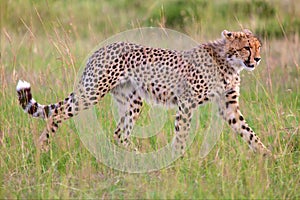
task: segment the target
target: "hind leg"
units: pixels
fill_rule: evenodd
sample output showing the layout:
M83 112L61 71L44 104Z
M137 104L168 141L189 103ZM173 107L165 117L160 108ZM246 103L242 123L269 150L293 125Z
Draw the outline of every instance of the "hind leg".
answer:
M68 119L72 117L78 113L79 109L75 107L75 105L78 105L78 103L75 99L75 94L71 93L66 99L62 101L55 104L50 105L49 107L52 108L50 117L46 119L46 123L47 123L46 127L42 133L39 139L39 145L43 150L47 151L48 149L49 142L50 138L54 136L59 126L63 121ZM76 112L75 109L76 108Z
M129 106L129 100L127 96L120 91L113 90L112 93L118 108L119 118L119 120L116 128L114 132L114 138L117 143L119 143L121 136L124 131L124 126L126 114L127 111L126 111Z
M142 100L141 98L134 89L132 90L128 90L128 88L124 90L121 89L113 91L113 94L118 106L120 118L116 129L114 133L114 137L117 143L121 144L127 148L127 147L131 145L130 139L130 135L134 125L141 111L142 104Z
M139 116L141 112L142 105L142 100L140 96L134 95L133 96L131 100L130 98L130 102L128 111L125 113L124 128L123 136L121 136L121 138L120 143L124 145L126 147L130 145L130 135L135 124L135 123Z
M50 105L49 108L53 107L51 114L49 118L47 118L47 125L41 135L39 139L39 144L43 150L47 150L50 138L54 136L60 124L64 121L72 117L77 115L81 110L85 110L90 108L94 105L98 103L109 91L112 86L107 85L103 84L101 88L97 87L86 87L86 80L82 78L82 80L77 87L75 91L69 95L66 99L56 104ZM101 77L98 81L101 82ZM95 80L98 77L94 77Z

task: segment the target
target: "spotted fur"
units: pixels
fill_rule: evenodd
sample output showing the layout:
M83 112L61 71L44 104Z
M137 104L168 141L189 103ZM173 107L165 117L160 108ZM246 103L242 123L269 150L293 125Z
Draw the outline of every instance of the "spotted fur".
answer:
M65 99L55 104L45 105L38 104L32 97L29 83L20 81L17 87L19 101L24 111L34 116L46 119L48 124L41 136L40 141L42 145L48 144L49 137L56 132L58 127L63 121L72 117L82 110L90 108L97 103L108 93L112 93L119 107L120 120L114 133L114 139L125 146L129 144L130 134L135 122L139 116L145 98L167 106L174 106L178 107L175 123L175 135L173 141L173 146L176 151L184 152L193 112L197 106L213 100L219 105L220 115L224 118L235 132L255 151L264 154L270 154L269 150L264 146L260 139L247 124L239 108L240 73L241 69L252 70L259 64L261 42L248 30L236 32L231 32L224 30L222 34L222 39L212 42L201 44L189 50L181 51L147 47L136 44L121 42L111 44L99 49L89 58L80 81L75 90Z

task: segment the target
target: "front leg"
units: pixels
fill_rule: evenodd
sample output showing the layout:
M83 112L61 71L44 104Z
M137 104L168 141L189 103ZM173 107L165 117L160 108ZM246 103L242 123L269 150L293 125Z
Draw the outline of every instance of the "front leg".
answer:
M245 142L249 145L251 149L264 155L271 155L271 152L265 146L261 141L260 139L249 126L246 122L242 114L239 109L239 102L238 100L239 92L235 90L230 90L222 97L218 103L219 103L219 110L220 114L227 122L236 133L240 135Z

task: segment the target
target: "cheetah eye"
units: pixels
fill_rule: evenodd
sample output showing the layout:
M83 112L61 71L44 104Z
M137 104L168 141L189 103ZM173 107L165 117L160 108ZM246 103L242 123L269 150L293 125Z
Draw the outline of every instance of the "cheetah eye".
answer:
M247 49L245 50L250 51L250 47L249 46L245 46L244 49Z

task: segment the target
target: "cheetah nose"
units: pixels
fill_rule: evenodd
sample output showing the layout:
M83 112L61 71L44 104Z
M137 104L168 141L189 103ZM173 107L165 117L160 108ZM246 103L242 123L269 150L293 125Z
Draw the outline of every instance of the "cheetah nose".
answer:
M258 62L262 59L260 58L254 58L255 61Z

